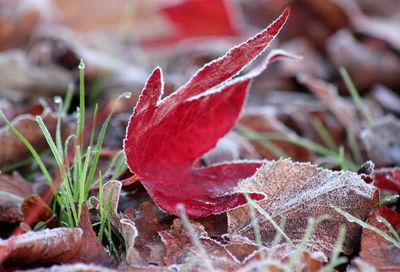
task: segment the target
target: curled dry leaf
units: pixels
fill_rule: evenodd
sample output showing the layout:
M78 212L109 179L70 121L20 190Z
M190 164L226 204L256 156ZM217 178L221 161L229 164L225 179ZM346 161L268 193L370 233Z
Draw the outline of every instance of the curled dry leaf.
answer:
M80 219L79 228L60 228L48 229L37 232L28 232L17 236L13 236L6 240L0 240L0 261L3 265L12 267L17 266L20 268L27 265L45 263L73 263L80 262L91 263L110 266L112 263L112 259L106 252L93 230L90 222L87 208L84 205Z
M400 135L400 120L394 116L388 115L381 118L377 119L375 123L364 129L361 133L361 138L367 150L370 159L374 161L376 164L381 165L400 164L400 138L397 136Z
M246 204L243 194L232 191L239 180L251 176L261 164L260 162L242 162L224 163L202 168L193 168L195 161L216 145L217 141L233 127L243 106L251 79L261 73L269 62L281 57L288 57L287 52L277 51L270 53L261 64L242 77L231 79L263 51L278 33L288 18L290 9L286 9L279 18L263 31L247 41L232 49L224 56L207 64L194 75L186 84L173 94L161 100L163 89L162 73L160 68L155 69L149 78L130 119L124 144L124 150L128 166L132 172L141 177L141 182L157 205L169 213L177 214L176 207L178 203L184 204L188 215L194 217L205 216L222 212ZM264 196L253 193L252 197L259 199Z
M155 205L149 202L144 202L139 206L139 210L136 215L127 211L123 214L117 212L117 208L119 200L122 184L117 181L110 181L105 184L103 190L103 199L114 205L111 209L111 222L124 239L126 251L126 265L135 271L135 269L140 269L149 264L157 264L162 265L161 257L164 249L158 236L157 232L168 228L167 226L159 222L158 209Z
M48 229L38 232L28 232L18 236L14 236L6 240L0 240L0 262L5 266L15 266L22 267L22 266L35 263L55 263L68 262L74 259L80 250L83 232L80 228L58 228L54 229Z
M57 116L47 104L45 101L41 100L38 106L39 110L32 113L21 114L11 121L13 125L30 143L37 151L40 151L47 147L47 143L38 125L35 120L35 115L40 115L49 131L51 134L55 131L57 120ZM27 158L31 153L26 147L13 133L7 126L0 128L0 167L3 167L9 164L11 164Z
M361 245L360 258L364 261L374 266L379 271L400 271L400 248L385 239L379 234L371 230L364 228L361 241ZM385 207L378 207L371 211L371 216L367 219L367 223L377 228L392 237L392 235L385 225L376 218L380 216L386 219L391 224L395 231L399 232L400 222L400 214L397 213Z
M106 214L110 214L111 220L112 225L114 226L124 239L126 251L126 260L129 265L141 265L145 264L145 263L139 253L134 246L135 240L138 235L138 231L133 221L129 219L123 217L123 215L118 213L117 209L118 207L119 200L122 184L117 181L110 181L104 184L103 191L103 196L104 204L106 208ZM108 202L111 205L107 205Z
M329 219L325 220L315 227L313 234L308 245L308 249L324 252L328 257L334 248L340 226L343 225L347 227L346 239L342 251L347 254L351 253L361 229L357 224L348 222L345 218L333 210L329 205L334 205L363 220L368 213L374 193L375 187L366 183L354 173L344 171L336 172L328 170L306 163L294 163L286 159L266 163L250 178L241 182L234 191L239 192L263 192L267 197L258 203L279 225L283 217L287 218L284 230L294 244L299 243L302 239L307 226L308 217L316 218L325 215L329 215ZM254 239L254 232L248 205L228 212L228 233L242 235ZM272 224L262 215L258 214L257 218L260 225L260 230L263 242L269 245L274 238L276 231Z
M23 179L20 175L15 173L12 175L0 174L0 221L4 222L13 223L19 222L23 220L24 216L21 210L21 204L25 198L32 194L33 194L33 189L31 184Z

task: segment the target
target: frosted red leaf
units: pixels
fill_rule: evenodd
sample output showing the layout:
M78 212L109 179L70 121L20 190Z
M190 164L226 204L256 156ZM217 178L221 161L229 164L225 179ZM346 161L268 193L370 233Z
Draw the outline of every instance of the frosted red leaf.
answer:
M284 51L273 51L255 68L243 76L231 79L267 48L287 20L290 9L285 9L281 16L268 27L249 40L233 48L224 56L203 66L186 84L171 95L161 100L163 85L161 69L157 67L149 78L130 119L124 143L124 150L128 166L132 172L141 177L141 181L154 201L164 210L177 215L176 204L183 203L189 216L196 217L219 213L245 204L246 201L242 193L233 193L233 189L239 181L252 175L262 163L248 161L223 163L203 168L192 167L196 160L214 147L219 139L229 132L236 122L244 104L248 88L252 79L264 70L269 62L281 57L292 57ZM253 199L263 199L263 194L252 194Z
M374 185L378 187L379 189L383 190L387 190L396 192L400 192L400 168L396 167L394 168L383 168L375 170L374 175Z
M293 163L289 159L265 163L255 175L239 184L235 191L240 192L262 192L266 193L266 198L258 203L274 220L279 225L283 217L286 217L285 232L294 244L298 244L303 238L308 222L308 218L315 218L325 215L329 215L329 219L323 221L317 225L308 244L308 248L315 251L323 251L328 257L334 248L340 226L345 225L347 230L345 242L342 249L345 254L351 253L361 229L357 224L348 222L343 216L332 209L331 205L341 208L356 217L364 220L369 211L374 193L375 187L366 183L355 173L346 171L333 171L316 167L308 163ZM254 239L253 225L248 205L228 212L228 233L245 236ZM258 213L261 235L264 243L269 245L275 237L277 231L270 222L262 215Z

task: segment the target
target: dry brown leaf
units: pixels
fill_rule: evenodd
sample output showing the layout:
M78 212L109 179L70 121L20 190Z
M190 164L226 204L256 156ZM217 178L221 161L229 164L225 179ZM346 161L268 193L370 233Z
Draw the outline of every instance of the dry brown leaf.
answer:
M34 193L33 192L32 184L24 180L21 176L16 173L15 172L12 176L4 174L0 174L0 191L4 193L0 193L0 221L4 222L13 223L19 222L23 220L24 216L21 210L21 204L25 198ZM5 193L10 194L10 195L3 194Z
M364 129L361 133L361 138L367 150L370 159L374 161L375 163L383 165L392 164L400 164L400 120L392 115L388 115L376 120L374 124Z
M267 198L258 203L279 225L282 217L286 217L286 224L284 230L294 244L298 244L302 239L307 225L307 219L311 217L316 218L327 214L331 218L323 221L316 227L308 245L309 250L322 251L329 257L334 247L340 226L343 225L347 227L346 239L342 251L347 254L351 253L361 230L357 224L348 222L345 218L333 210L329 205L334 205L363 220L366 216L369 210L375 189L375 187L367 184L355 173L343 171L337 172L317 167L308 163L294 163L289 160L283 160L267 162L257 171L255 175L241 182L236 188L236 192L263 192ZM254 232L248 205L244 207L228 212L228 233L242 235L254 239ZM264 243L268 245L275 238L276 230L264 216L258 214L262 238Z
M0 262L5 266L15 266L22 267L28 264L69 262L79 253L81 247L83 232L80 228L57 228L55 229L48 229L38 232L28 232L18 236L14 236L6 240L0 240Z
M377 233L368 229L364 228L361 241L361 245L360 258L365 262L375 267L379 271L400 271L400 249ZM367 219L367 223L381 230L390 236L392 235L385 225L381 222L378 221L377 216L381 216L390 222L393 228L398 231L400 226L400 215L397 213L385 207L377 207L370 213L370 217Z
M345 100L339 96L337 88L333 85L327 82L318 79L306 74L300 74L297 78L299 82L303 84L318 97L333 114L344 127L354 127L357 123L355 121L356 116L353 106Z
M95 264L100 265L109 266L113 264L113 259L108 255L93 229L92 225L90 220L89 213L86 203L82 204L81 218L80 216L79 226L83 231L81 246L80 250L77 255L73 258L72 262L79 262Z
M36 223L40 221L45 222L47 221L53 217L53 213L50 207L37 195L31 195L24 199L24 200L21 204L21 210L24 215L25 218L32 217L29 221L30 224Z
M203 271L206 269L204 257L210 262L215 271L234 271L239 267L240 263L222 244L208 237L208 235L205 231L203 226L199 223L193 222L191 224L195 232L191 234L196 236L206 253L207 257L201 254L199 250L192 242L191 237L187 229L183 225L182 221L179 219L175 219L171 229L159 232L161 239L165 246L166 251L163 258L166 265L182 265L189 271Z
M103 191L103 198L106 203L110 203L112 207L106 207L106 214L110 213L111 221L112 224L122 236L125 242L126 256L126 260L127 264L131 266L138 265L144 265L145 263L137 249L134 247L135 241L138 235L138 231L133 221L129 219L123 217L123 215L118 213L117 209L122 185L120 181L110 181L104 184Z
M44 100L41 100L39 104L39 112L22 114L17 117L13 120L11 122L16 129L24 136L37 151L40 151L47 147L47 143L38 125L35 120L35 115L40 115L44 122L50 133L54 132L56 127L57 119L56 113L53 112ZM7 126L0 128L0 167L26 159L31 153L19 139L14 134Z

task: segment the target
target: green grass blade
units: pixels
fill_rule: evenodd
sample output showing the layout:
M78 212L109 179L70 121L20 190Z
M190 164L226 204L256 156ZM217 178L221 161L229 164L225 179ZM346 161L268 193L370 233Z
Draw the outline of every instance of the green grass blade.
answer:
M81 59L78 67L79 69L79 82L80 86L79 89L79 117L78 122L77 133L76 134L79 140L79 144L82 148L83 144L83 132L85 120L85 94L84 77L84 73L85 65L82 59Z
M383 197L380 201L376 203L371 206L372 208L382 205L386 202L393 200L400 197L400 195L396 194L392 195L387 195Z
M371 113L368 108L363 101L358 92L350 76L347 71L344 67L340 67L339 71L344 81L346 86L350 93L357 107L367 121L370 125L374 124L375 121Z
M400 248L400 242L395 239L386 233L375 227L370 225L363 221L355 217L339 208L333 205L331 205L331 209L332 208L336 211L342 215L346 217L346 219L350 222L354 222L365 228L375 232L380 235L385 239L390 242L397 247Z
M332 150L336 150L337 149L337 145L333 138L332 137L329 131L323 123L317 118L311 118L310 120L311 124L318 134L321 139L328 148Z
M284 238L290 245L294 247L294 245L292 241L290 239L278 225L268 213L260 206L254 201L250 198L248 198L248 201L249 205L253 206L259 213L263 215Z
M15 127L11 124L2 111L0 111L0 116L9 128L16 136L19 140L23 142L23 143L28 149L31 153L44 175L47 180L49 185L52 187L54 187L52 179L48 171L39 155L32 145L29 142L19 131L15 129Z
M36 121L38 124L49 146L51 151L52 151L53 155L56 160L57 164L60 169L63 168L63 158L62 154L60 154L59 150L53 140L51 135L43 121L41 117L40 116L36 116Z

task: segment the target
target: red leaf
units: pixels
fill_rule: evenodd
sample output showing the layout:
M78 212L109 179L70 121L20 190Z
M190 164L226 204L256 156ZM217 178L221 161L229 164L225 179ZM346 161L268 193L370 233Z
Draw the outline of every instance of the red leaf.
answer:
M247 74L233 80L231 78L236 75L257 56L263 52L285 23L290 12L287 8L274 23L251 39L232 49L224 56L204 66L181 88L170 96L161 100L163 85L161 69L157 67L149 78L130 119L124 144L124 149L128 165L131 171L140 176L143 184L158 205L167 212L177 214L175 207L177 203L185 204L188 216L198 217L226 211L247 203L242 194L234 194L233 189L239 181L252 175L262 162L242 162L226 163L204 168L193 168L194 163L197 159L215 146L218 140L226 134L235 124L243 106L251 79L264 70L269 62L281 57L293 57L282 51L272 51L262 63ZM263 195L253 194L253 199L262 199Z
M172 25L172 33L167 37L145 42L146 46L175 43L188 38L192 38L204 36L216 36L237 35L240 30L240 18L239 13L234 2L222 0L187 0L162 8L161 12L168 18Z
M383 190L387 190L396 192L400 192L400 168L381 168L383 169L379 169L375 170L374 175L374 185Z

